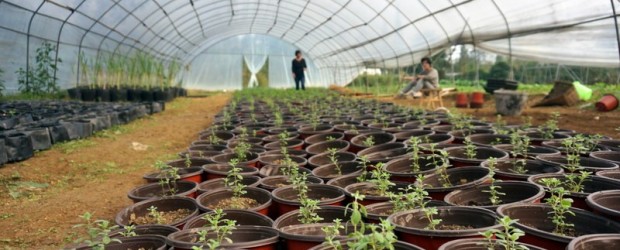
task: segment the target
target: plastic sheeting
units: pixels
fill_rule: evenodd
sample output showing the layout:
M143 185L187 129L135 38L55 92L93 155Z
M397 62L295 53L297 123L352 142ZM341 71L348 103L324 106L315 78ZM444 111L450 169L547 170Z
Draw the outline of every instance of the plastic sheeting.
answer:
M202 63L206 57L215 60L218 56L214 53L203 53L215 45L232 37L247 34L263 34L286 42L301 50L317 65L309 79L317 85L344 84L354 77L365 67L390 67L397 68L417 63L421 57L431 55L455 44L474 44L482 49L510 56L564 64L609 67L620 66L614 21L618 16L620 2L601 0L389 0L112 0L0 0L0 66L5 72L3 77L10 92L17 88L15 70L33 61L35 49L45 40L58 45L58 53L63 62L56 73L63 88L70 87L78 81L77 59L80 52L92 58L100 52L130 54L136 51L145 51L165 60L176 58L191 66L182 77L188 85L204 82L214 86L194 85L209 88L233 87L233 80L240 77L228 72L220 72ZM286 64L290 50L279 60L269 60L269 64ZM290 82L285 76L275 78L281 83ZM243 56L230 61L231 65L243 61Z

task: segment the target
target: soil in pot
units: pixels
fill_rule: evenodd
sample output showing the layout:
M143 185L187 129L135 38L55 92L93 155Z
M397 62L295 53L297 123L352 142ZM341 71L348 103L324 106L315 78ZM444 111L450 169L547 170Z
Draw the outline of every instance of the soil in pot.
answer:
M279 232L273 228L261 226L237 226L227 237L231 239L232 243L226 242L222 242L221 247L224 249L237 249L260 250L276 250L279 237ZM176 250L190 250L195 246L204 246L206 244L198 243L199 237L198 232L205 230L209 231L210 228L191 228L193 229L182 230L168 236L168 244ZM213 239L217 238L217 234L214 232L210 232L206 234L206 239Z
M258 166L260 168L267 165L285 165L285 159L286 159L285 155L279 154L262 154L258 159L259 163ZM301 157L289 155L288 158L294 162L300 167L304 167L307 163L306 159Z
M132 205L124 209L118 213L115 219L117 225L124 226L136 224L136 219L145 217L151 214L155 215L155 212L160 213L167 213L171 211L177 211L181 210L181 212L177 212L176 215L182 214L186 210L191 211L186 216L166 223L152 223L155 224L163 224L181 228L185 223L187 221L198 214L199 210L195 200L191 198L183 197L167 197L156 199L143 201ZM152 207L158 208L154 212Z
M337 187L324 184L309 184L307 194L309 199L319 200L319 206L333 205L338 206L342 205L345 198L344 190ZM277 203L277 215L279 216L299 208L300 204L301 204L298 198L298 192L291 186L286 186L284 187L278 188L272 191L273 200Z
M205 211L209 211L217 209L244 209L258 212L262 214L267 215L272 202L271 194L269 192L259 188L247 187L245 189L246 193L241 195L240 197L234 197L232 190L228 189L221 189L199 195L196 199L201 210Z
M190 167L188 168L180 168L177 172L179 176L179 180L188 181L198 183L202 182L202 173L205 171L200 167ZM166 173L160 172L152 172L147 174L142 177L148 181L146 182L158 182L166 177Z
M338 132L328 132L330 133L318 134L307 137L304 141L305 145L310 145L314 144L331 140L343 140L344 138L344 133Z
M413 137L422 137L430 135L432 135L436 132L429 130L410 130L412 131L407 131L396 133L395 132L394 136L398 142L404 142L409 140Z
M532 160L530 159L519 161L516 159L509 159L505 160L497 161L495 167L496 167L495 176L499 179L509 181L511 180L516 181L527 181L528 178L533 175L551 173L564 173L564 171L561 167L543 163L537 160ZM488 168L488 161L484 161L481 165L483 167Z
M424 182L422 183L425 187L425 189L434 200L443 200L448 193L456 190L463 189L483 184L490 180L489 171L487 168L471 166L469 167L446 169L447 183L440 173L436 173L425 176Z
M262 178L270 176L279 175L284 175L287 173L287 169L288 170L286 166L274 165L269 165L262 167L259 172L259 174ZM311 171L309 169L302 167L298 167L298 171L301 173L302 172L308 173L308 175L311 175Z
M184 196L194 198L196 197L197 183L188 181L178 181L175 183L171 183L170 186L164 185L163 186L159 183L151 183L139 186L131 190L128 194L128 198L135 202L138 202L150 199L161 197L174 195L175 196Z
M597 176L589 176L583 183L583 192L570 192L566 197L572 198L573 202L572 206L576 208L585 209L591 209L586 203L586 199L589 194L600 191L612 190L616 189L620 189L620 183L609 179ZM528 178L528 182L544 186L541 181L542 179L547 178L556 178L564 183L567 177L563 174L542 174L540 175L535 175ZM569 191L570 191L570 187L564 187ZM547 198L551 195L547 194L545 198ZM547 187L544 188L548 189Z
M472 207L437 207L438 214L433 216L433 219L442 219L441 223L437 225L436 230L426 229L429 223L423 211L418 209L395 213L387 218L395 227L395 231L400 233L400 239L404 241L421 247L425 249L437 249L442 245L452 240L466 238L481 238L480 233L490 229L498 229L502 226L497 223L497 215L493 212L485 209Z
M366 218L368 223L380 223L380 219L386 220L390 215L396 212L401 212L399 211L394 211L394 204L391 202L379 202L381 203L376 203L366 206L367 214ZM430 200L425 206L432 207L449 206L451 205L443 201L434 200Z
M224 153L226 154L222 154L214 156L211 159L213 162L221 164L227 164L233 159L237 158L237 155L234 153ZM250 152L246 154L246 159L244 162L240 162L239 165L245 165L245 166L257 168L257 164L259 155L255 153L250 153Z
M303 149L304 141L301 139L291 139L286 142L286 148L296 150L301 150ZM265 148L274 150L278 149L278 150L282 148L282 143L279 141L274 141L276 142L271 142L264 145Z
M388 201L389 199L387 192L396 193L407 188L408 183L403 183L401 182L397 183L393 186L389 187L386 193L382 193L379 189L377 189L375 184L368 182L362 182L351 184L345 187L345 188L348 197L355 193L359 192L360 194L365 195L365 198L358 202L363 205L368 205Z
M478 166L484 161L492 157L498 160L508 159L508 153L497 149L480 147L476 147L475 154L474 158L470 158L466 155L466 151L465 147L454 147L445 149L448 153L451 164L456 167L471 166Z
M528 132L524 134L529 137L530 137L532 145L537 146L541 146L543 141L550 140L559 140L569 138L570 136L565 134L555 133L555 132L551 134L553 138L545 138L545 135L541 132L536 131L534 132Z
M552 210L550 206L541 204L509 204L498 207L497 211L500 216L508 216L519 221L513 225L524 231L525 235L520 238L518 241L548 249L565 249L569 242L576 237L572 236L563 236L552 233L555 229L555 226L551 219L549 214ZM572 208L570 209L575 215L568 215L565 219L567 223L575 224L573 234L576 236L601 233L620 233L620 224L600 216L584 210Z
M586 201L589 207L596 213L616 221L620 221L620 190L609 190L605 191L594 192L587 197Z
M499 188L498 192L504 193L499 195L500 202L497 204L492 204L490 200L490 184L484 184L469 188L460 190L456 190L445 196L444 201L452 205L461 206L473 206L485 208L494 211L500 205L514 203L540 203L542 198L545 196L545 191L543 187L524 181L505 181L503 182L496 182L495 186Z

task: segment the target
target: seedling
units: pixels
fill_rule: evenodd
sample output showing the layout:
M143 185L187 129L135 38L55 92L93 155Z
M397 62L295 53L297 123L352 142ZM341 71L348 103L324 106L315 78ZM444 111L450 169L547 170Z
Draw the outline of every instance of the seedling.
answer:
M558 120L560 116L561 115L557 112L553 112L550 117L543 125L540 131L542 133L543 139L553 139L554 137L553 133L558 130Z
M436 171L436 172L439 176L439 179L442 184L443 187L450 187L452 186L447 170L450 165L448 157L448 153L444 150L439 151L441 155L439 164L440 164ZM436 158L432 155L428 157Z
M155 164L155 168L159 170L161 178L158 182L162 189L162 196L171 196L176 194L178 190L177 189L177 182L180 178L180 175L178 173L178 169L167 164L161 161L157 161Z
M523 231L511 225L519 220L512 220L509 216L505 216L498 220L501 226L502 224L503 230L495 229L490 229L480 234L485 237L487 241L486 245L487 249L497 249L498 245L507 250L528 250L529 248L519 243L518 239L526 234ZM495 237L497 240L493 241Z
M374 224L369 224L367 227L367 234L355 234L352 241L347 242L349 249L368 249L377 250L390 249L394 249L393 245L397 240L396 234L394 232L395 226L386 220L380 219L380 223L378 225Z
M496 133L498 134L505 135L509 133L509 131L510 130L506 129L506 123L502 118L502 116L498 114L496 117L496 122L494 128Z
M464 141L465 147L465 154L468 159L475 159L477 153L476 151L476 147L470 139L469 137L465 137Z
M564 167L569 171L565 174L566 180L563 186L571 192L583 192L583 184L587 178L591 175L589 172L583 170L583 168L580 164L580 153L584 147L579 137L565 139L562 143L566 149L567 153L566 157L567 159L567 163Z
M326 244L331 248L337 250L341 250L343 249L340 243L336 240L339 235L340 237L340 230L341 230L345 229L343 225L341 223L341 219L335 219L332 225L322 227L322 231L325 233L325 244Z
M354 201L350 203L346 206L347 209L350 208L351 210L350 222L353 227L355 232L365 232L365 225L362 219L367 216L367 211L365 207L360 203L366 196L361 194L357 190L352 196ZM349 211L345 210L345 214Z
M165 221L163 217L163 212L158 211L158 208L154 206L149 206L151 207L147 208L148 214L148 216L154 219L155 219L156 223L159 224L163 224Z
M562 187L562 184L560 180L556 178L545 178L540 181L546 186L550 188L551 198L546 199L546 203L551 206L552 212L549 213L552 215L552 221L555 226L553 233L564 236L568 235L574 229L574 225L565 221L568 215L575 215L570 209L572 205L573 201L571 198L566 198L564 197L570 193Z
M332 136L327 136L326 139L328 141L332 141L336 140L336 138Z
M313 200L308 197L308 192L309 190L307 184L307 173L304 172L292 178L292 183L293 187L298 193L298 198L301 204L300 208L300 212L299 219L303 224L308 224L315 223L323 219L315 212L321 208L318 206L319 202L318 200Z
M209 227L209 230L202 230L196 233L200 236L199 237L198 242L206 245L210 250L214 250L218 248L225 242L232 245L233 241L228 236L232 234L232 231L236 229L236 220L224 219L225 214L222 209L217 209L212 213L205 214L202 218L207 222L205 227ZM211 232L216 232L216 239L207 239L207 235ZM193 247L192 250L202 250L202 247Z
M127 225L123 227L123 231L119 233L124 237L132 237L137 236L137 233L135 231L136 226L134 225Z
M498 191L502 187L496 185L497 180L494 177L496 168L497 160L492 157L488 159L488 164L487 168L489 169L490 183L489 189L488 191L484 191L482 192L487 192L490 194L489 201L490 201L492 205L497 205L502 203L500 196L504 196L506 194Z
M234 198L239 198L243 195L247 193L246 189L245 191L246 185L242 184L243 176L240 174L242 169L238 167L239 161L238 159L231 159L229 162L231 169L228 171L227 176L224 181L226 186L232 190Z
M338 175L342 175L342 172L340 164L338 162L337 154L338 150L335 148L329 148L328 150L330 163L331 162L334 165L335 169L336 170Z
M363 141L363 145L367 147L371 147L374 146L375 143L374 138L373 136L369 136Z
M96 250L104 250L105 246L113 242L121 243L120 239L114 239L109 236L111 232L118 227L106 220L94 220L93 222L92 213L87 212L79 217L86 222L83 224L79 224L72 227L77 228L84 227L88 236L86 239L82 238L79 239L75 242L79 243L83 242L84 243Z
M188 154L185 154L185 158L184 163L185 167L187 168L191 167L192 162L190 156L189 152ZM203 151L198 151L201 152Z
M363 171L362 171L361 175L356 178L358 181L359 182L365 182L367 177L367 170L369 166L369 161L367 157L368 156L361 156L360 159L363 167Z
M528 172L525 166L527 163L528 154L528 150L530 146L530 139L528 136L519 134L515 131L515 132L511 133L511 142L513 146L511 153L512 157L514 158L512 171L519 174L524 174Z
M429 193L420 185L410 185L406 188L404 193L392 194L390 196L390 200L394 207L393 212L397 212L415 209L421 207L425 207L427 200L430 200ZM423 183L425 177L420 174L417 176L417 180L419 183Z
M416 137L411 137L409 140L409 145L410 157L412 166L412 171L415 172L419 172L420 170L420 162L419 164L420 154L419 145L421 142L420 138Z
M383 163L378 163L375 167L375 169L371 171L371 174L372 178L368 181L373 184L374 184L374 188L378 191L378 195L383 196L388 196L390 192L389 191L390 187L396 185L392 182L390 180L391 175L387 172L384 170Z

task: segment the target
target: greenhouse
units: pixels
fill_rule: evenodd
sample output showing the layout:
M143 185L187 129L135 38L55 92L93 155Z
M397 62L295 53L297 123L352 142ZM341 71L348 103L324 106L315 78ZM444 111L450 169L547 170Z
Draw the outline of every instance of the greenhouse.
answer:
M303 249L545 249L596 250L619 249L620 233L620 1L612 0L195 0L0 0L0 227L0 249L214 249L294 250Z

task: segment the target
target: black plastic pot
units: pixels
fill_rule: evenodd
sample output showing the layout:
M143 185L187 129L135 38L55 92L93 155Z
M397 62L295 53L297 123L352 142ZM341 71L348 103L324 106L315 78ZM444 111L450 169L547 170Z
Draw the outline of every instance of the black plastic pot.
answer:
M616 189L620 189L620 182L615 181L607 178L596 176L589 176L583 183L583 192L570 192L566 197L573 199L573 207L584 209L589 209L586 203L586 199L589 194L600 191L612 190ZM539 175L535 175L528 178L528 182L544 186L541 182L542 179L547 178L556 178L561 181L565 181L566 177L564 174L541 174ZM544 188L548 189L547 187Z
M388 143L371 147L363 150L357 153L359 158L366 157L369 162L373 165L380 163L386 163L394 159L405 156L409 150L405 148L404 144L400 143L392 142L394 143Z
M556 133L552 133L552 139L545 139L543 133L539 132L528 132L524 135L530 137L532 145L539 146L541 145L543 141L552 140L559 140L563 139L570 138L570 136L565 134Z
M116 225L125 226L132 225L133 223L131 218L144 216L149 213L148 209L152 206L157 207L159 212L163 212L174 211L180 209L187 209L191 211L191 214L184 218L178 220L167 225L179 228L180 229L191 218L198 215L199 210L195 200L187 197L165 197L162 198L147 200L137 203L125 208L118 213L115 218Z
M600 140L598 144L599 145L601 145L613 151L620 151L620 140L606 139L608 140Z
M620 182L620 170L606 170L602 171L598 171L595 175L603 177L607 178Z
M335 140L331 141L327 141L319 143L313 144L307 147L306 150L310 155L316 155L328 152L328 149L333 148L337 150L339 152L346 152L349 148L350 145L349 142L341 140Z
M600 214L606 217L616 221L620 221L620 190L609 190L605 191L601 191L592 193L587 197L586 201L588 205L595 213Z
M188 168L181 168L177 170L179 176L179 180L191 181L197 183L202 182L202 175L204 171L202 167L190 167ZM164 173L158 172L152 172L144 175L143 178L147 180L147 182L158 182L166 177Z
M330 159L330 153L324 153L322 154L314 155L308 159L308 166L311 168L315 168L332 163ZM357 157L356 155L350 152L335 152L334 156L337 162L341 162L354 161L358 158Z
M308 137L304 140L305 144L310 145L318 143L327 141L331 139L332 140L343 140L344 138L344 134L340 132L330 132L326 133L313 135Z
M52 144L51 138L50 135L48 128L44 127L31 127L33 128L28 128L21 131L24 134L29 137L32 143L33 150L45 150L50 148Z
M229 209L227 210L223 210L224 215L223 215L222 219L227 219L236 221L235 225L244 226L257 226L272 227L274 223L272 219L254 211ZM193 218L187 222L184 226L183 230L195 228L207 227L208 223L202 216L198 216ZM209 212L206 214L213 213L214 212Z
M135 202L140 202L145 200L156 199L168 195L169 191L168 189L164 189L159 183L151 183L142 185L135 188L128 192L128 198ZM178 181L175 186L176 192L173 194L176 196L184 196L194 198L196 197L196 192L198 188L197 183L189 181Z
M508 216L512 219L519 220L513 225L524 231L525 235L520 238L518 241L548 249L564 249L574 237L562 236L552 233L555 227L551 219L549 213L553 210L548 205L536 204L508 204L499 207L497 211L500 216ZM568 215L565 222L574 224L574 230L579 235L605 233L620 233L620 225L618 223L584 210L571 208L571 211L575 214L574 216Z
M6 147L4 139L0 138L0 166L8 162L8 159L6 151Z
M240 197L254 199L258 204L257 206L247 209L248 210L257 212L264 215L268 215L269 209L272 203L272 198L269 192L259 188L251 187L246 187L245 190L247 192ZM200 195L196 198L197 203L201 210L206 212L214 210L212 206L218 203L219 201L233 197L233 192L229 189L221 189L208 192L204 193ZM230 208L222 208L225 209L237 209L230 206Z
M489 129L463 129L461 130L454 130L447 133L449 135L451 135L455 137L454 143L463 143L465 138L466 137L477 134L492 134L496 133L493 130Z
M490 229L498 229L502 227L497 222L497 216L495 212L480 208L470 207L437 207L439 213L433 216L434 219L442 219L441 225L455 225L459 226L470 227L469 229L447 229L435 230L425 229L428 224L428 221L422 210L418 209L395 213L388 217L388 221L396 227L395 231L400 233L399 239L426 249L436 249L448 242L455 239L483 237L479 234Z
M333 131L333 127L331 125L327 124L319 124L315 129L314 127L307 125L309 126L300 127L298 130L301 139L304 139L312 135L326 133Z
M139 236L127 237L114 238L120 242L113 241L105 246L105 250L116 250L139 249L164 250L167 249L166 238L162 236L156 235L143 235ZM88 247L83 247L74 248L77 250L99 249L94 247Z
M401 241L396 241L396 242L392 244L393 249L396 250L423 250L423 248L421 248L412 244ZM334 250L333 246L330 246L324 243L322 244L311 248L308 250ZM350 241L348 240L341 240L343 241L339 241L339 245L341 246L343 250L347 250L352 249L346 244Z
M232 243L226 242L222 242L221 247L225 249L256 249L275 250L279 237L279 231L273 228L260 226L237 226L227 237L231 239ZM209 231L210 227L208 228L195 228L179 231L168 236L167 243L176 250L191 250L193 246L204 247L205 244L197 243L199 237L198 232L203 231L201 230ZM218 235L214 232L209 232L206 236L207 239L215 239Z
M108 89L104 89L98 88L96 89L95 90L96 100L100 102L109 102L110 100L110 93Z
M491 248L488 244L488 240L484 239L460 239L458 240L454 240L446 243L439 247L439 250L477 250L502 249L504 248L497 238L492 240L495 247ZM519 246L523 246L530 250L545 250L545 249L535 246L528 244L518 243Z
M258 157L258 167L260 168L267 165L285 165L284 159L285 161L286 157L283 155L281 154L264 154ZM307 163L306 159L301 157L289 155L288 158L292 161L296 163L299 167L305 167Z
M491 147L495 145L506 144L511 143L511 139L510 136L506 135L496 134L473 134L467 137L472 141L472 143L477 146Z
M330 205L341 206L345 198L345 192L340 188L324 184L308 184L308 198L319 200L319 205L322 206ZM291 186L283 186L272 191L272 195L273 199L277 205L277 214L282 215L291 211L298 209L301 203L298 199L298 192Z
M529 146L527 150L527 153L528 157L533 158L544 155L547 156L557 156L561 154L561 152L557 150L550 148L539 146ZM512 144L502 144L498 145L494 145L493 148L499 149L507 152L511 154L512 155L513 148L514 148Z
M82 101L88 102L92 102L96 100L96 92L94 89L86 88L82 88L80 92L81 92L81 97Z
M494 211L499 205L517 203L540 203L545 194L544 188L538 185L532 183L521 181L504 181L500 182L496 182L495 186L499 187L498 191L504 194L499 196L501 202L494 206L490 201L490 184L484 184L465 189L453 191L445 196L444 201L449 204L457 206L474 206L488 209Z
M269 176L262 178L261 178L260 182L259 187L269 191L272 191L278 188L291 185L289 176L281 175L272 175L274 176ZM306 183L309 184L324 184L323 180L317 177L313 176L306 176L307 180Z
M262 178L270 176L278 175L282 175L285 174L286 166L278 165L266 165L268 166L263 166L259 171L258 173ZM303 167L298 167L298 171L301 173L304 172L308 174L309 175L311 175L311 170L308 169Z
M134 233L139 236L144 235L158 235L163 237L167 237L167 236L172 233L180 231L178 228L166 225L137 225L133 230ZM122 234L128 231L125 228L115 230L110 233L110 237L114 238L118 238L123 237Z
M353 174L358 174L364 171L364 166L361 162L352 161L348 162L341 162L337 163L341 170L339 174L337 170L336 164L329 164L316 168L312 171L312 175L313 175L327 181L340 176L352 175Z
M79 88L68 88L67 91L69 98L73 100L81 100L81 92Z
M226 188L225 179L223 178L216 178L199 183L197 192L200 194ZM261 178L257 176L243 176L241 183L249 187L257 187L260 183Z
M12 133L0 133L0 139L3 139L5 144L5 150L7 157L8 162L16 162L25 160L30 158L34 155L34 151L32 143L31 138L23 133Z
M391 214L395 213L394 208L394 204L390 202L379 202L381 203L376 203L365 206L367 211L367 214L366 218L369 223L380 223L380 219L386 220ZM451 205L443 201L433 200L429 200L426 205L428 207L432 207L449 206Z
M227 164L233 159L237 158L237 155L234 153L225 153L223 154L217 155L212 157L211 160L216 163L223 164ZM257 168L258 159L259 155L255 153L247 153L246 156L246 161L242 162L239 162L240 167L242 165Z
M509 159L497 161L495 167L496 169L495 174L497 178L503 180L526 181L531 176L539 174L555 173L558 174L564 173L564 171L561 167L543 163L543 162L536 160L527 159L523 167L527 172L523 173L519 173L514 170L516 164L522 164L514 160L516 159ZM489 161L485 161L481 163L482 167L488 168Z
M610 170L619 169L619 166L617 164L607 161L594 158L584 157L580 157L579 161L579 165L585 170L593 173L604 170ZM552 165L559 166L564 168L568 161L566 156L537 156L537 159L541 161Z
M599 152L594 152L590 153L590 157L611 162L617 165L620 165L620 151L597 151Z
M280 235L286 242L285 249L308 249L324 242L325 236L320 227L326 226L326 223L332 223L334 219L339 219L343 221L349 221L351 214L351 210L347 211L344 207L328 206L321 206L316 212L322 219L315 224L310 225L318 225L312 228L304 227L300 220L300 214L299 210L293 210L278 217L274 222L274 228L280 230ZM301 228L306 230L306 232L299 230Z
M467 157L465 147L453 147L445 149L449 155L449 158L452 165L456 167L471 166L478 166L484 161L492 157L499 160L508 159L508 153L497 149L481 147L476 147L476 153L475 158L471 159Z
M449 180L452 185L445 188L440 180L440 175L437 173L425 176L424 183L425 189L434 200L443 200L447 194L453 191L472 187L486 183L490 180L489 171L487 168L473 166L467 167L453 168L446 170Z
M436 132L429 130L409 130L411 131L407 131L396 133L395 132L394 136L398 142L402 142L407 141L411 138L414 137L422 137L432 135Z
M615 233L613 234L593 234L581 236L574 239L570 242L566 249L567 250L591 250L614 249L620 249L620 234Z
M419 171L413 171L413 160L409 157L403 157L392 160L388 162L383 166L386 172L390 173L390 179L394 181L399 181L412 183L416 181L416 177L420 174L424 175L433 173L438 166L433 164L433 159L429 159L430 155L420 154L418 162Z
M363 134L356 136L351 139L351 145L350 152L356 153L362 150L370 147L384 144L389 143L396 141L396 137L392 134L383 132L375 132ZM370 137L374 144L370 146L365 145L364 142Z

